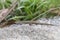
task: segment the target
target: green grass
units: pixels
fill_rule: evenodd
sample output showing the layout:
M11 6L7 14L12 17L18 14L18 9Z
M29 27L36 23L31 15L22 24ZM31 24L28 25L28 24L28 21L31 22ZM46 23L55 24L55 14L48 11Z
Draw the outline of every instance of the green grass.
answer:
M18 2L18 4L14 11L12 12L13 14L12 15L8 15L7 18L7 19L20 20L24 21L29 20L35 20L39 18L46 17L50 17L55 15L56 14L52 14L47 12L50 8L55 7L59 7L60 5L60 0L18 0L17 4ZM13 0L5 0L5 2L4 2L1 0L0 1L0 9L7 8L11 5L12 1Z

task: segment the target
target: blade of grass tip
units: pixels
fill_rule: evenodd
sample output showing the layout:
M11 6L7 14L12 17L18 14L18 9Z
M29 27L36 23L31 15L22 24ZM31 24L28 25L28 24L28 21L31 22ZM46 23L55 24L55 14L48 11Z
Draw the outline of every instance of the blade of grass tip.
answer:
M27 7L29 8L34 5L34 1L33 3L32 3Z
M33 21L40 17L40 16L45 14L46 13L50 12L51 11L55 9L50 9L41 14L32 19L31 21Z
M9 19L10 20L18 20L22 18L25 18L25 16L16 16Z
M25 21L32 18L34 17L31 15L27 15L24 20Z
M30 8L33 6L33 9L35 4L36 4L36 0L32 0L34 1L30 4L31 5L27 7Z
M5 9L4 4L5 1L4 0L0 0L1 2L2 8Z
M26 11L27 15L32 15L33 14L29 8L25 8L25 13Z
M36 9L37 10L38 9L46 3L48 2L44 2L40 4Z
M19 10L21 14L24 13L22 12L24 11L20 10L26 6L21 6L16 9Z
M40 14L40 10L38 11L37 11L32 15L34 16L38 14L39 12Z
M30 9L26 8L28 9L25 8L25 11L27 14L26 18L23 20L27 20L32 18L33 16L32 17L33 14Z
M33 14L31 15L32 14L28 15L27 15L25 19L23 20L25 20L33 18Z

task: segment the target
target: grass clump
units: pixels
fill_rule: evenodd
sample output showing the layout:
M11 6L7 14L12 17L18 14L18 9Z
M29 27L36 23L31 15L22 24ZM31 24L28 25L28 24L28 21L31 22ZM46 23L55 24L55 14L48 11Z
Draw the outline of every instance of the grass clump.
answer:
M46 17L50 16L48 17L53 16L54 16L54 14L50 15L51 13L46 12L51 8L59 7L60 5L60 0L56 1L58 0L18 0L18 2L16 3L18 3L16 7L12 13L11 11L12 14L7 16L8 19L17 20L24 20L22 21L31 20L35 20L39 18ZM0 3L0 9L7 8L11 5L12 1L13 0L5 0L5 2L4 2L1 0Z

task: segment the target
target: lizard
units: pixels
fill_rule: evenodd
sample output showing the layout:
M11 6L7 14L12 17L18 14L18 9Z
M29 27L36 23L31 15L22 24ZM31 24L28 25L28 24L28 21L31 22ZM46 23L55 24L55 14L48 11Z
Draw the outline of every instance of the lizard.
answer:
M1 23L0 27L3 27L7 25L16 24L35 24L44 25L48 25L55 26L57 25L45 23L40 22L33 20L35 21L22 21L16 22L13 20L8 20L6 21L2 23Z
M41 22L37 22L37 21L20 21L20 22L16 22L11 20L8 20L0 24L0 27L2 27L9 23L9 24L16 24L17 23L18 24L19 23L19 24L40 24L40 25L53 25L53 24L48 24L48 23L41 23ZM8 9L5 9L3 10L4 12L1 11L0 13L1 15L0 15L0 23L2 20L5 19L6 16L9 14L15 7L17 3L17 1L16 2L12 3L12 5ZM54 10L55 8L53 9L52 10ZM49 11L51 11L50 9ZM5 11L4 10L5 10Z

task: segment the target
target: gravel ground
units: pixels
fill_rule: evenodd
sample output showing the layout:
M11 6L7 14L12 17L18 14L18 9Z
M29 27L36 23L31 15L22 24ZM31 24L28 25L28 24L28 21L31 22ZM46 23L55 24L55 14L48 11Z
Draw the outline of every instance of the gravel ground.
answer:
M0 28L0 40L60 40L60 26L56 26L44 25L39 25L31 24L33 25L25 24L21 24L23 25L17 24L13 24L8 27ZM56 25L60 25L60 17L56 16L58 17L54 17L53 19L47 19L43 18L38 20L40 22L42 22Z

